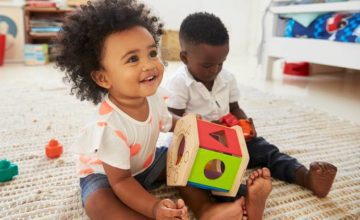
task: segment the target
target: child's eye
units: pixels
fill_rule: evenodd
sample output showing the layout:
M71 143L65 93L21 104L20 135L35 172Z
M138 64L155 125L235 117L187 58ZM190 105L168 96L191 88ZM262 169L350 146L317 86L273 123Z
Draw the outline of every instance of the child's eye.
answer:
M158 52L156 50L151 50L153 51L150 51L149 55L151 55L149 56L153 58L158 56Z
M134 56L136 55L132 56L126 61L129 63L133 63L138 61L139 60L138 56Z

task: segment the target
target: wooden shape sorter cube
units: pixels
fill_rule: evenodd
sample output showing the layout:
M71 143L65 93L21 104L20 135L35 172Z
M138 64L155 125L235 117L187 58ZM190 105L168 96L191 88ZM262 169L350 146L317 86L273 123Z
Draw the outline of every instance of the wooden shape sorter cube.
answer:
M195 115L189 114L178 121L174 131L173 139L168 151L167 160L167 184L171 186L181 186L190 185L205 189L210 189L214 195L235 196L239 188L245 170L249 161L249 157L242 130L239 126L227 127L197 119Z

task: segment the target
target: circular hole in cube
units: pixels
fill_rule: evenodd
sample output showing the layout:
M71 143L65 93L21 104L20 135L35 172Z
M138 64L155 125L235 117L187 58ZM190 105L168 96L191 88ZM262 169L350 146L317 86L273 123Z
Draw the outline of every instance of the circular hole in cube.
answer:
M179 135L180 144L179 142L177 156L176 164L177 166L180 162L183 156L185 147L185 138L182 134L180 137Z
M209 179L215 179L220 178L225 171L225 165L222 161L217 159L214 159L210 161L206 164L204 171L204 175Z

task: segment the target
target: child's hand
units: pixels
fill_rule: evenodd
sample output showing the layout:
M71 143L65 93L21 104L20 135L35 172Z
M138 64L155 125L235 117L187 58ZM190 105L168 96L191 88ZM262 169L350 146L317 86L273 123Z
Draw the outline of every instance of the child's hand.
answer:
M184 203L182 200L178 200L178 204L174 203L172 200L168 199L163 199L157 203L154 209L154 213L155 217L157 220L174 219L187 219L187 208L186 208Z
M195 114L196 118L196 119L200 119L201 121L202 117L200 114ZM183 117L189 114L193 114L191 113L186 112L181 116Z
M252 131L250 134L251 137L253 138L257 137L257 133L253 122L253 119L251 118L246 119L249 121Z

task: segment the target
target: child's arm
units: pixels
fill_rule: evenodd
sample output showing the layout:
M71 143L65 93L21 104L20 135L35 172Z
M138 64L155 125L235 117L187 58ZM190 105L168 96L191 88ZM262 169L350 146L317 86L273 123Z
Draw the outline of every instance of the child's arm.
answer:
M104 169L108 177L110 185L118 198L130 208L150 218L162 219L165 218L178 218L182 219L186 214L186 208L177 209L177 205L172 201L168 199L164 199L162 200L158 199L145 190L131 175L130 170L125 170L114 167L103 162Z
M173 132L175 128L177 121L184 115L185 111L185 109L176 109L168 107L169 112L172 114L172 126L170 130L170 132Z
M185 111L185 109L177 109L168 107L168 109L172 114L173 115L180 117L182 117L184 115Z
M171 113L173 117L172 120L172 127L169 132L173 132L175 128L177 122L181 117L186 115L185 113L185 109L176 109L168 107L169 112ZM201 115L198 115L197 113L196 117L197 119L201 119Z
M246 119L248 118L244 111L239 107L238 102L234 102L229 104L230 109L230 113L231 113L238 119Z

